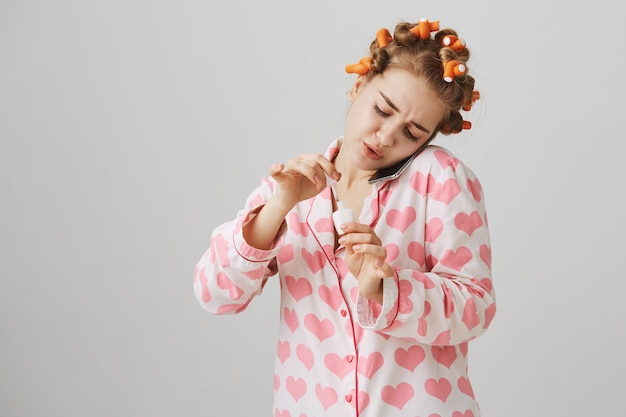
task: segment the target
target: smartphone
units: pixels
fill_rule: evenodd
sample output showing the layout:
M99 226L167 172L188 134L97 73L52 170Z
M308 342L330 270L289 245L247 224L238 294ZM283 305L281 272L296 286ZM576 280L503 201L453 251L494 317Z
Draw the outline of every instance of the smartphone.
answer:
M402 173L411 163L419 153L429 145L430 140L423 145L414 153L407 158L389 167L384 168L379 170L372 176L368 179L368 183L372 184L379 181L390 179L390 180L398 178Z

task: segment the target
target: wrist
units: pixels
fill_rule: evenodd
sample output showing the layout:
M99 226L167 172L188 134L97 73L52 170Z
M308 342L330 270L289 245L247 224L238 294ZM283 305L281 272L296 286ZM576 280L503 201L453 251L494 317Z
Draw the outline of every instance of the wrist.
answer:
M384 297L383 298L384 293L383 284L383 279L376 279L373 281L377 281L377 283L371 282L367 284L360 287L359 289L362 296L375 302L382 306Z
M294 205L284 204L283 202L277 201L275 197L267 201L264 208L267 212L273 216L276 216L277 218L284 219L291 210L293 209Z

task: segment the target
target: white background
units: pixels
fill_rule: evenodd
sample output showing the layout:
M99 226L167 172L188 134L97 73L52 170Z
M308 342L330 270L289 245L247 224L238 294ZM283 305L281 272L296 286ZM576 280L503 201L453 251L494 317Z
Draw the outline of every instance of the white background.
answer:
M193 298L192 275L195 264L208 245L210 230L233 216L270 166L302 152L320 152L342 131L351 76L343 68L365 55L377 29L426 17L458 30L473 52L469 67L483 96L469 116L475 127L468 133L438 140L474 170L484 186L491 230L498 312L488 333L470 344L470 373L484 417L624 415L624 242L623 104L625 63L623 24L617 1L446 1L231 1L219 4L197 0L0 0L0 416L134 416L270 416L278 298L276 281L242 315L221 317L207 315Z

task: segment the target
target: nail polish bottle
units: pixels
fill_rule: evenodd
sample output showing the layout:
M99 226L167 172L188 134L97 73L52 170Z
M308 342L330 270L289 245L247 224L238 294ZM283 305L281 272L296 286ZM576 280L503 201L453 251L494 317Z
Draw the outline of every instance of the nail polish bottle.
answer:
M346 207L342 201L336 201L338 208L332 215L332 219L336 230L339 235L343 235L345 232L341 229L341 225L348 222L354 222L355 218L354 213L352 209Z

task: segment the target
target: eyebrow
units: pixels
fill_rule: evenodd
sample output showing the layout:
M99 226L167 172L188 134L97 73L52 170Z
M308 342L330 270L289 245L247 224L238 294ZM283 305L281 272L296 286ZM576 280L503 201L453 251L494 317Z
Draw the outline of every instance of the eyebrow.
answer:
M400 111L398 107L385 95L380 91L379 92L379 93L389 106L394 110L399 113L400 113ZM427 129L418 123L414 122L411 122L416 128L428 134L432 133Z

